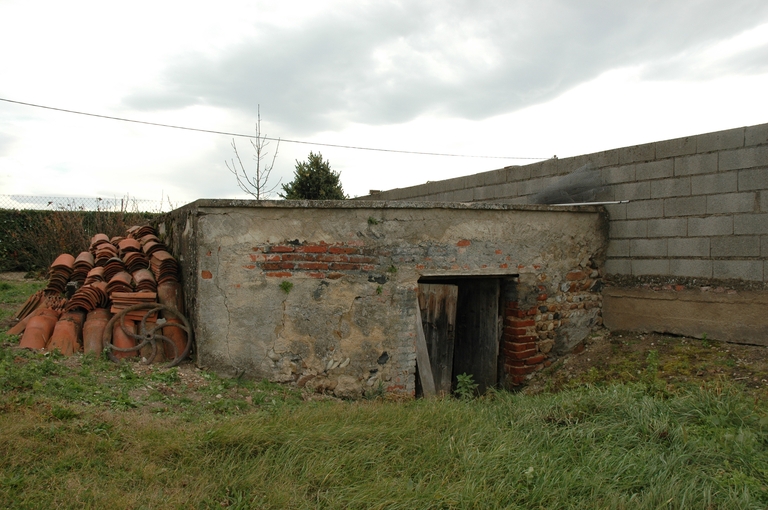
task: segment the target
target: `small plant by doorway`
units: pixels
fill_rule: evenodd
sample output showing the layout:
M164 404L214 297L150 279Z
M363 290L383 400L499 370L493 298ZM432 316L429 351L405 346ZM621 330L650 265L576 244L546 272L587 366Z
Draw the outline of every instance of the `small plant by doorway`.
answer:
M469 400L475 396L478 384L474 382L473 376L471 374L463 373L458 375L457 376L457 383L455 393L461 400Z

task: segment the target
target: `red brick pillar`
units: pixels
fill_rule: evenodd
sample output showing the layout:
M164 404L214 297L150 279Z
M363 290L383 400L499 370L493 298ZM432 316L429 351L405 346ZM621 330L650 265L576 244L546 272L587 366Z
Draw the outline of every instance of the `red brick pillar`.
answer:
M535 314L537 309L521 310L516 302L507 302L505 312L504 330L502 340L502 350L504 358L504 370L507 377L507 382L512 385L518 385L524 382L527 375L541 368L546 356L539 352L537 342L539 338L536 329Z

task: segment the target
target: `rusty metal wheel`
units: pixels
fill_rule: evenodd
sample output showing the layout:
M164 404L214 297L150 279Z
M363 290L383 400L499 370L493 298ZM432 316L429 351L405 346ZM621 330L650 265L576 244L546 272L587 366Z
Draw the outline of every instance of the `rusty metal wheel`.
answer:
M155 360L159 347L164 349L167 344L175 355L172 360L161 366L168 368L176 366L187 357L191 348L193 332L185 316L174 309L160 303L141 303L129 307L122 310L109 321L104 330L103 344L109 358L116 363L120 361L113 353L118 352L139 352L143 347L151 346L151 354L144 359L143 363L150 364ZM116 347L112 341L114 325L118 321L124 334L135 341L137 345L129 348ZM138 333L130 332L125 326L124 319L127 314L143 310L146 311L138 325ZM170 338L164 328L176 328L185 334L186 340L182 349ZM154 312L162 312L164 318L159 318L148 327L148 319Z

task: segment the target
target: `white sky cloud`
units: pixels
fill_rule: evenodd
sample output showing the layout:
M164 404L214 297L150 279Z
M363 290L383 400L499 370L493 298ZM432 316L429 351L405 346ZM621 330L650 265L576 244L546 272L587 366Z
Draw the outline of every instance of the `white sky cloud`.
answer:
M224 131L253 133L257 105L261 105L263 131L269 136L337 144L432 152L529 157L558 157L766 122L768 79L768 4L762 1L567 2L563 1L321 2L135 2L131 3L0 1L0 98L115 116ZM201 198L245 197L223 163L232 156L229 137L95 119L0 102L0 194L91 196L131 196L156 200L165 195L180 203ZM525 160L445 158L348 150L281 143L274 174L285 182L291 179L295 161L318 149L341 175L350 196L529 162ZM241 155L251 155L242 139Z

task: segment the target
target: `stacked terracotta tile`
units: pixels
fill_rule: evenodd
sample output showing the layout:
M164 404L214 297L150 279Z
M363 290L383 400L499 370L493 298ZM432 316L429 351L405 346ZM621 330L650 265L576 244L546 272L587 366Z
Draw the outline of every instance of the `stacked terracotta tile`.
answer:
M75 258L69 254L60 254L55 260L50 268L48 285L45 289L45 293L59 294L63 293L72 274Z
M17 312L13 318L17 323L6 332L10 335L18 335L23 333L31 317L38 314L42 310L51 310L60 313L64 308L66 300L60 296L41 290L30 296L27 300Z
M97 245L92 244L91 248L93 251L95 258L95 265L103 267L111 258L116 257L118 253L118 249L114 246L106 239L102 240L100 239Z
M128 271L132 274L141 269L147 269L149 266L149 260L143 252L139 251L140 252L130 252L126 253L123 257L123 261Z
M101 352L100 336L104 326L89 328L88 320L93 318L105 323L109 318L109 312L117 313L134 304L159 302L180 313L183 303L179 278L179 266L150 226L128 228L126 237L117 236L110 239L105 234L96 234L92 239L88 251L80 253L77 258L67 254L60 255L51 266L49 282L46 290L31 297L18 314L19 319L38 317L37 322L54 320L65 321L44 334L37 333L21 344L31 348L57 348L67 355L84 348L84 330L95 329L87 352ZM156 360L173 359L178 353L189 352L185 333L177 327L164 327L163 332L175 346L164 345L165 354L158 353ZM126 314L126 323L143 320L147 310ZM76 282L77 289L69 300L61 297L69 282ZM179 319L171 314L166 318L169 324L180 324ZM146 320L152 322L157 320L158 312L154 311ZM20 321L16 328L24 332L25 325ZM83 323L84 313L88 311L88 319Z
M137 292L157 292L157 283L153 274L150 270L145 268L143 269L139 269L131 274L136 285L135 288Z
M91 311L100 308L104 308L108 307L109 299L107 292L107 284L102 281L86 285L80 287L68 301L65 307L65 311L70 311L80 309L87 311Z
M125 271L119 271L109 278L107 284L107 293L111 296L115 292L133 292L133 279L131 275Z
M92 284L98 282L104 282L104 268L97 266L90 270L88 274L84 283L86 285Z
M104 280L109 282L113 279L115 275L121 272L126 272L126 267L122 259L116 256L109 259L104 266Z
M112 305L109 312L116 314L133 305L150 303L148 304L157 303L157 293L153 292L114 292L110 294ZM128 319L136 321L141 321L145 316L148 310L141 310L134 312L130 312L124 315ZM147 316L147 322L155 322L157 318L157 312L153 312Z
M150 266L157 282L159 284L170 282L178 282L179 269L178 262L169 252L162 250L154 252L150 260Z
M149 235L155 236L155 230L150 226L134 226L127 229L127 236L136 239L141 239L146 236Z
M72 274L70 278L73 281L77 282L79 286L83 285L86 279L88 274L93 268L95 264L95 260L92 254L88 250L80 253L75 260Z
M119 253L122 258L128 253L134 252L138 252L142 249L139 241L135 239L131 238L123 238L118 244Z

